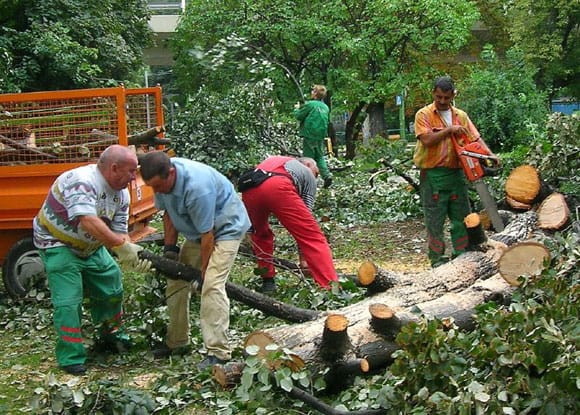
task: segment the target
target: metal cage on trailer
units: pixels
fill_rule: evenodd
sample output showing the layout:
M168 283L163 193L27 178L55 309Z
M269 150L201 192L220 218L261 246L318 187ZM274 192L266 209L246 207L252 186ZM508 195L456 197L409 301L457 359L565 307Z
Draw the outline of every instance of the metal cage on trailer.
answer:
M54 180L64 171L86 164L96 162L101 152L113 143L128 146L130 136L156 127L161 137L164 123L161 87L139 88L127 88L121 87L11 94L0 94L0 261L5 288L9 295L16 298L24 297L41 284L45 284L44 267L32 242L32 220L40 208ZM147 187L139 175L130 185L131 201L129 222L131 239L136 242L156 231L147 224L156 212L151 188ZM142 153L160 146L145 144L136 144L137 150Z

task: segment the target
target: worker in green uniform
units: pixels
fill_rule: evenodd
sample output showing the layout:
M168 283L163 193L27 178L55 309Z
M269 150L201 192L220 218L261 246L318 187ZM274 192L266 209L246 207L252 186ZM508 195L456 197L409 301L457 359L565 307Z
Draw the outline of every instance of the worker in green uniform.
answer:
M329 187L332 182L332 177L326 162L325 139L328 135L329 115L329 107L322 101L326 96L327 91L325 86L321 85L314 85L311 90L311 100L308 100L304 105L300 106L294 110L294 116L300 123L299 135L303 140L303 156L313 158L317 165L324 183L325 188Z

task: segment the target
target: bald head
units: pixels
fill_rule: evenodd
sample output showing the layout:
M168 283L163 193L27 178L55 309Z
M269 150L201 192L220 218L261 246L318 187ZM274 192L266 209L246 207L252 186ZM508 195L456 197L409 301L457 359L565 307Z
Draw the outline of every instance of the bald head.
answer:
M113 189L118 190L124 189L136 176L136 172L138 164L137 157L134 151L128 147L117 145L111 145L102 152L97 163L99 170L107 182Z
M305 165L313 174L315 178L317 178L319 174L319 170L317 165L314 159L307 157L301 157L297 159L301 164Z

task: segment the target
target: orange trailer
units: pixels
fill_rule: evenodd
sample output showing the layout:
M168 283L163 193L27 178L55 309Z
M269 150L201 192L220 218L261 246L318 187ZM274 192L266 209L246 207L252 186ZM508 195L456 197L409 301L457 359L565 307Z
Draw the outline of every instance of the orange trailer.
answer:
M155 127L164 126L161 87L127 89L121 86L113 88L107 88L0 95L0 260L4 284L8 293L14 297L23 297L40 283L44 285L44 267L32 242L32 221L42 204L54 180L64 171L86 164L96 162L101 152L111 144L129 145L129 137ZM147 224L155 212L152 189L144 185L140 176L130 186L131 197L130 218L130 236L136 242L156 231ZM152 146L138 145L140 151L147 151Z

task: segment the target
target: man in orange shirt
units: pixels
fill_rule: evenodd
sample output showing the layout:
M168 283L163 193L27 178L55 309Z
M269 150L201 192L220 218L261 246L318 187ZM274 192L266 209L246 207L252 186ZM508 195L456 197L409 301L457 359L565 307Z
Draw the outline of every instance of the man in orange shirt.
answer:
M448 77L440 77L435 80L432 92L433 102L419 110L415 117L415 131L417 142L413 159L415 164L421 171L420 179L421 197L428 237L428 255L433 268L450 260L444 256L445 246L443 235L445 219L449 216L451 240L455 257L464 252L468 246L468 236L463 220L470 212L470 208L465 177L451 139L473 141L480 140L480 135L473 123L465 112L451 105L456 93L453 81Z

